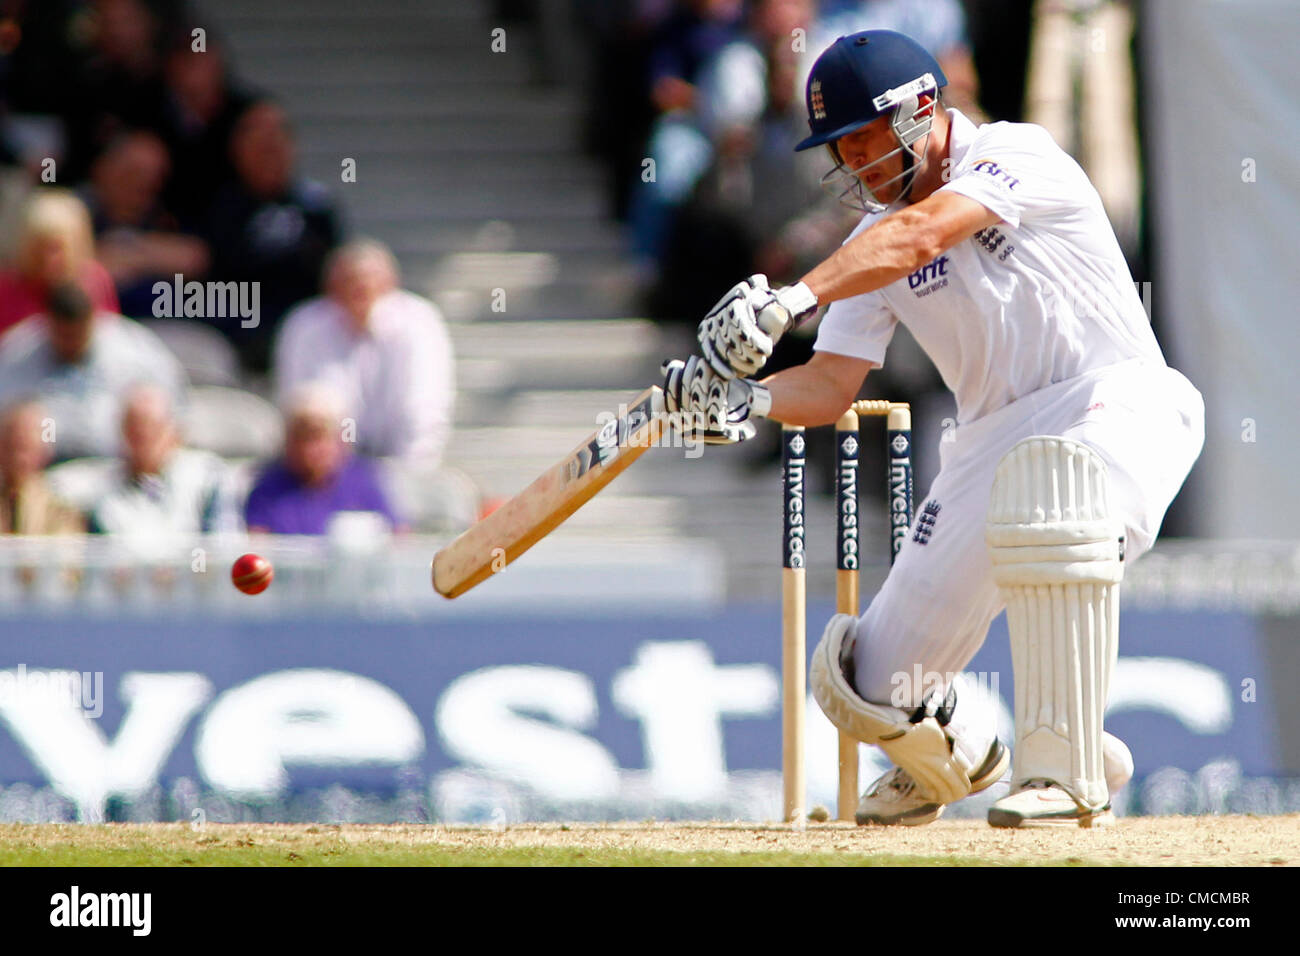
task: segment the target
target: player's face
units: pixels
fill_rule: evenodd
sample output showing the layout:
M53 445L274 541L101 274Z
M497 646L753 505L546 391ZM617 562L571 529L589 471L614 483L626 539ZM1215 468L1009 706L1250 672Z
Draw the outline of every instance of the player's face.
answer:
M381 297L396 288L396 280L387 264L374 257L361 257L338 263L329 278L328 289L330 296L335 299L352 318L360 330L365 328L374 305Z
M307 485L312 486L323 484L337 471L343 459L344 449L334 424L328 419L320 416L303 414L296 417L288 424L286 431L285 456L288 469Z
M26 251L24 271L37 282L43 285L49 285L74 275L76 258L74 244L70 236L64 234L53 233L39 236L29 241Z
M291 180L295 156L293 140L289 128L287 115L279 106L269 103L262 103L249 108L236 124L230 143L230 155L236 171L243 182L256 196L273 199L287 189Z
M123 424L124 455L132 470L137 474L160 474L166 464L173 446L174 432L169 410L165 398L158 394L146 393L135 397L130 401L124 413Z
M79 319L47 321L47 332L50 348L61 361L68 364L78 364L85 356L90 346L93 335L93 318L89 315Z
M854 172L861 183L871 190L878 201L887 205L898 198L904 186L903 180L883 185L902 175L904 168L903 152L889 153L899 150L899 140L892 128L888 117L882 117L865 126L836 140L833 145L833 151L844 167Z

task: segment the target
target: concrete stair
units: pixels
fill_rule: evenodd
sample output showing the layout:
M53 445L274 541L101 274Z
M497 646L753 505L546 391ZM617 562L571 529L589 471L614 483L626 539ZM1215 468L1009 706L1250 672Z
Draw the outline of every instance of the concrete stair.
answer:
M572 89L536 87L532 39L522 27L492 22L489 3L376 0L363 4L325 0L210 0L209 10L231 46L238 71L251 85L272 91L292 113L298 133L301 171L329 186L342 203L351 231L374 235L390 243L404 265L406 285L422 293L435 292L430 283L436 257L474 247L477 230L490 219L513 224L515 251L545 250L554 225L563 220L559 281L577 286L588 278L576 272L586 253L611 253L620 243L607 222L599 172L577 147L581 102ZM627 299L589 308L607 317L628 312ZM506 53L491 52L492 30L506 28ZM356 161L357 182L340 182L342 160ZM509 287L510 275L501 275L494 284Z
M659 362L694 349L691 330L663 329L636 317L621 230L607 218L602 172L579 148L580 92L568 85L539 86L533 39L523 27L494 23L484 0L205 0L202 4L229 44L239 76L280 98L294 119L302 173L325 184L341 203L349 232L376 236L391 245L403 266L404 285L437 301L448 319L457 356L458 424L447 457L493 498L515 493L596 428L599 413L613 411L659 377ZM702 551L725 554L728 594L774 598L779 594L780 488L776 465L754 463L756 448L705 449L702 457L679 446L654 449L572 518L557 537L612 536L634 542L700 541ZM811 531L830 564L830 504L811 508ZM491 30L507 28L507 53L491 52ZM356 160L357 182L341 182L342 160ZM826 593L834 577L828 572L813 577L813 593ZM493 311L495 290L505 290L505 312Z

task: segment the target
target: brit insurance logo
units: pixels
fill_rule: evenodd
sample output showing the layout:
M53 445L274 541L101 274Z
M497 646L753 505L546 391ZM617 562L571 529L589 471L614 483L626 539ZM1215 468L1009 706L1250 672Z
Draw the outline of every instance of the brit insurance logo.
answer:
M949 281L946 274L949 257L944 255L927 264L909 275L908 280L909 287L918 298L926 296L948 285Z
M810 89L810 103L814 119L825 119L827 115L825 110L823 97L821 90L821 83L819 79L814 79L811 84Z
M845 453L850 456L855 455L859 446L857 441L851 434L846 437L842 443L842 447Z
M991 159L979 159L972 166L972 171L988 175L1001 184L1006 186L1007 190L1014 190L1020 182L1018 178L1012 175L1004 169L995 161Z

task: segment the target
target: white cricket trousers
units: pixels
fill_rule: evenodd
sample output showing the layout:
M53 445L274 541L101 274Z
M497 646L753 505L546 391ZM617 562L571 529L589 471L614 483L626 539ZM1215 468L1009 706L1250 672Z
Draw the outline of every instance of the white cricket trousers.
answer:
M986 513L996 467L1005 453L1020 440L1035 435L1058 435L1084 442L1100 454L1108 466L1109 496L1114 515L1126 528L1125 562L1130 563L1152 547L1165 513L1201 451L1204 438L1204 406L1200 394L1182 374L1164 365L1138 359L1091 372L1034 392L986 416L946 432L941 441L941 469L925 499L918 504L912 528L882 588L861 617L855 652L857 690L867 701L917 707L925 691L899 675L930 674L960 674L982 645L992 620L1005 608L994 580L985 541ZM908 688L914 699L899 701L899 689Z

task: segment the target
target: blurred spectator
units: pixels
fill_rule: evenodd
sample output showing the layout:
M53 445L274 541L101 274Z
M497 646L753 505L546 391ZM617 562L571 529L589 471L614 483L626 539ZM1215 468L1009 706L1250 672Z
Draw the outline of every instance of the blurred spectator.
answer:
M85 456L110 456L117 453L122 401L130 387L140 382L153 382L171 394L179 407L187 384L181 365L156 335L132 320L94 308L85 292L76 283L63 283L51 291L45 313L32 316L12 328L0 341L0 403L21 395L39 395L55 425L55 456L59 460Z
M679 116L674 136L682 138L669 165L669 176L639 193L662 217L656 282L648 306L653 315L666 319L694 316L707 309L723 291L709 276L762 272L775 282L794 279L833 251L859 218L822 197L817 182L831 164L823 150L797 154L792 150L808 129L803 87L812 62L838 36L866 29L888 29L910 34L937 56L949 77L944 100L969 112L974 104L975 76L965 38L963 13L958 0L837 0L819 5L812 0L757 0L751 5L746 36L724 46L699 69L694 106L687 123ZM806 49L799 49L794 42L798 28L807 31ZM646 251L643 232L637 235L638 250Z
M709 137L711 160L671 225L650 310L659 317L688 318L708 308L725 287L719 287L717 276L770 271L775 282L794 264L792 257L783 253L778 237L787 222L825 199L817 183L826 164L824 157L793 152L795 143L805 135L806 117L802 95L795 89L802 55L793 44L796 29L809 29L817 8L814 0L758 0L751 7L745 35L721 49L701 72L695 113L698 130ZM854 220L847 220L840 238L851 228Z
M649 69L649 96L658 116L652 128L646 151L655 164L652 178L646 179L644 170L636 170L642 177L631 198L630 215L634 252L642 269L650 272L661 256L675 211L684 203L712 160L713 152L709 131L702 128L697 87L699 76L716 54L739 35L744 5L738 0L691 0L679 4L677 12L660 28L653 39Z
M42 189L32 194L23 213L15 254L14 268L0 270L0 335L16 323L43 310L49 290L59 282L76 281L87 291L95 308L116 313L119 307L112 280L107 271L94 258L94 243L91 219L83 203L71 192L61 189Z
M0 5L0 27L3 31L3 45L0 49L0 62L3 66L4 95L13 110L20 113L62 114L77 97L79 89L80 62L84 57L88 43L85 30L74 28L74 20L84 21L87 13L83 0L26 0L17 3L8 0Z
M43 440L47 414L38 401L19 400L0 410L0 533L29 535L78 534L85 530L84 521L76 509L58 499L50 489L42 473L52 456L52 444Z
M696 82L700 72L720 49L735 38L743 22L743 0L680 0L675 11L653 36L649 67L649 86L651 102L660 114L693 109Z
M155 281L171 283L178 272L188 280L202 277L207 271L208 253L203 240L177 232L177 222L161 204L162 188L167 178L170 162L165 145L154 133L135 131L118 136L94 161L86 194L97 241L98 258L114 280L123 315L143 318L152 314Z
M337 392L356 419L356 450L374 457L399 457L425 465L436 465L450 434L455 393L452 348L441 314L430 301L399 288L398 264L386 246L373 240L357 240L333 252L325 268L325 295L301 304L285 317L275 346L275 391L281 403L304 383L321 382Z
M183 228L192 229L199 227L213 191L234 176L229 154L229 138L235 121L251 102L250 97L236 86L229 73L224 46L209 27L206 31L206 47L202 52L193 50L191 33L187 30L177 31L168 50L164 65L166 88L164 108L158 130L172 157L171 174L165 188L164 198L167 208L177 216Z
M245 509L245 519L249 532L320 535L328 532L332 517L342 512L373 512L383 516L395 531L403 527L382 490L375 464L363 456L352 454L343 437L346 409L336 394L317 384L301 387L284 406L286 425L284 458L265 467L250 491Z
M334 204L321 185L295 177L295 147L285 110L270 100L261 100L248 107L236 120L230 139L230 155L237 179L219 191L212 201L203 231L213 255L211 275L215 281L260 282L260 319L256 326L244 329L240 323L208 319L232 340L247 370L265 371L269 365L273 337L281 317L294 304L315 294L319 289L323 260L337 241L339 232Z
M654 115L647 88L651 41L661 17L668 16L668 0L649 2L642 0L575 0L577 26L584 34L581 44L593 61L586 82L586 113L583 131L584 148L601 161L605 169L612 216L626 221L634 181L631 173L639 168L644 154L643 149Z
M229 469L223 460L214 453L182 447L169 393L155 385L132 386L123 402L121 463L108 491L91 512L90 531L130 536L140 539L165 540L169 535L243 530L239 507L229 492Z
M90 39L90 46L82 59L77 92L65 111L69 140L68 168L63 172L75 180L84 177L94 156L127 128L155 128L163 116L164 92L161 64L161 42L173 4L151 0L93 0L85 15L73 21Z

